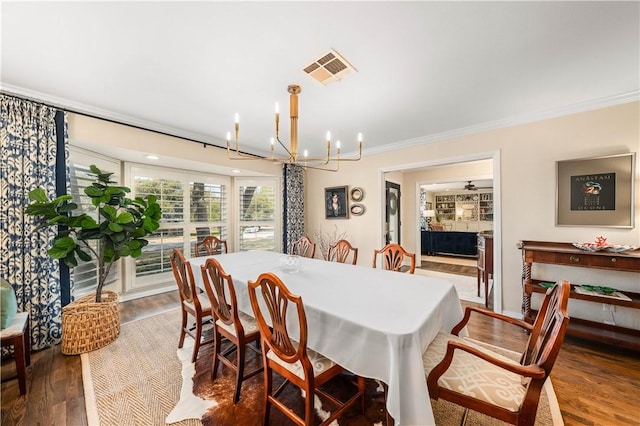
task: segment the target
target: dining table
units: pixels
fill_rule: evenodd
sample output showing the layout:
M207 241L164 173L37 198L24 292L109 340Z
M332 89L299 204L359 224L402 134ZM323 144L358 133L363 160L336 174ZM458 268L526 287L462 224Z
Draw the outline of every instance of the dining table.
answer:
M189 259L196 285L203 287L201 267L209 257L215 257L219 261L226 273L231 275L236 293L239 311L254 316L248 294L248 282L256 280L262 272L271 272L279 276L291 292L301 296L307 319L308 347L331 359L355 375L380 380L386 384L387 411L397 425L431 425L435 424L423 367L422 354L440 330L448 332L462 319L462 308L454 285L446 279L416 275L362 266L301 257L292 258L288 255L270 251L244 251ZM295 322L289 331L295 337L299 332ZM293 260L299 266L296 270L286 264Z

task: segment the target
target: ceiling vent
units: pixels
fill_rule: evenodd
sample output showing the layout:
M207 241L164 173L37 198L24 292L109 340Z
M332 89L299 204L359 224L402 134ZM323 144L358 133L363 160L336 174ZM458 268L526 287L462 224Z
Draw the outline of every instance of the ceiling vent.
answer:
M346 76L357 71L349 62L335 51L332 48L330 51L304 68L304 72L309 75L317 81L324 85L334 82L339 81Z

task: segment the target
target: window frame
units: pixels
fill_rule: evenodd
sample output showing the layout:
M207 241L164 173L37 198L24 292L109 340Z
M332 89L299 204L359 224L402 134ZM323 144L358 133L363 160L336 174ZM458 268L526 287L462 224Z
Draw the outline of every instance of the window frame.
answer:
M191 231L196 229L196 223L200 226L225 226L229 233L233 228L231 218L233 214L229 207L232 202L230 195L233 183L231 177L222 175L210 174L199 172L131 162L124 162L124 174L127 185L132 190L131 197L136 197L134 177L142 175L157 179L179 180L183 184L183 214L182 221L174 222L160 222L159 230L183 229L183 239L182 250L187 258L191 257ZM191 222L191 182L201 182L206 184L225 185L227 202L224 207L226 211L223 215L224 221L200 222ZM174 278L171 270L140 277L136 277L136 270L135 259L129 258L126 261L126 271L125 290L130 291L137 291L165 286L172 283Z
M234 177L233 196L233 204L235 208L234 219L236 220L234 228L235 245L240 252L241 248L241 228L244 226L261 226L267 223L273 225L274 231L274 247L273 251L282 252L282 179L277 177ZM240 205L241 202L239 190L241 186L273 186L274 190L274 217L273 222L257 221L243 221L240 217L241 208Z

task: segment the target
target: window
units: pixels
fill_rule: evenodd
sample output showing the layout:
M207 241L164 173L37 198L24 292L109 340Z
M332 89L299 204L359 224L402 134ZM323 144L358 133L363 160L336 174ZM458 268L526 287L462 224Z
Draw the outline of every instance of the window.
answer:
M112 180L120 183L120 162L116 160L71 146L69 160L70 185L67 192L73 196L73 200L80 208L82 212L87 214L99 221L97 209L92 205L89 197L85 195L84 189L94 183L94 178L89 175L91 165L95 165L105 172L113 172ZM94 292L97 287L97 272L98 264L92 254L93 261L86 262L80 262L78 266L71 269L73 284L72 294L76 297L88 293ZM115 262L110 271L105 284L112 285L119 281L121 274L121 262ZM92 248L98 251L98 243L90 242ZM123 288L120 282L119 289Z
M238 191L239 241L239 251L256 250L264 250L279 251L281 246L280 241L280 227L281 217L279 180L270 178L269 179L253 180L236 179Z
M136 288L164 285L173 279L169 257L172 251L177 248L183 251L186 257L193 257L195 243L208 235L214 235L226 240L229 227L229 217L227 197L230 178L223 176L199 174L200 173L138 165L127 165L126 171L131 182L132 197L155 195L162 209L161 227L152 235L146 237L149 243L140 257L136 258L130 274L130 288Z
M113 265L107 283L110 288L122 294L137 292L147 294L174 284L169 257L170 253L177 248L182 250L187 258L193 256L195 243L208 235L214 235L227 241L229 251L264 250L280 251L281 245L281 193L280 180L276 178L233 179L227 176L216 175L130 163L122 164L119 160L107 157L72 146L70 150L70 162L71 184L69 191L75 202L95 218L97 213L84 193L84 188L93 182L88 175L90 165L94 164L105 171L114 172L113 180L131 189L130 197L156 195L163 212L159 230L145 237L149 243L138 258L126 258ZM74 297L94 291L97 285L97 261L83 263L72 269L75 286L73 291Z
M215 184L209 184L201 182L190 182L190 212L192 227L190 235L190 247L191 255L195 256L195 243L200 241L205 237L211 235L215 236L223 240L227 240L227 190L225 185Z

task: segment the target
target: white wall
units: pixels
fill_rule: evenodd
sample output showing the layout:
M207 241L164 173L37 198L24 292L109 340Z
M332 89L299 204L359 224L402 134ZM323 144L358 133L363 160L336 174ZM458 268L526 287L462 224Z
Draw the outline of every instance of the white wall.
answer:
M359 265L371 265L373 250L382 246L382 226L384 211L383 171L411 168L422 162L457 162L461 159L498 157L494 167L497 171L499 190L494 195L494 203L500 206L501 210L497 217L499 231L496 242L500 247L502 268L495 273L502 277L502 309L508 313L517 314L521 311L521 281L522 265L521 252L515 245L521 240L535 240L568 242L591 241L602 234L612 243L640 246L640 201L637 193L640 186L640 169L636 166L635 187L635 229L591 227L555 227L556 161L640 151L640 102L631 103L486 132L392 151L366 157L360 162L342 164L339 173L308 171L306 181L307 230L326 229L335 223L348 234L348 238L359 250ZM337 222L324 219L323 208L323 188L341 185L357 186L363 188L365 196L362 202L368 208L364 215ZM564 268L543 279L568 279L572 281L593 284L608 284L620 289L640 292L640 281L637 274L625 273L616 274L615 283L611 278L612 274L590 269ZM616 314L617 323L640 329L640 315L629 309L619 308ZM413 196L403 198L403 228L415 229L415 213L404 205L409 200L415 204L414 189L403 186L403 191L410 191ZM596 319L601 321L602 309L594 304L581 305L579 301L571 300L570 309L585 311ZM410 247L417 247L416 239L407 234L403 243Z

